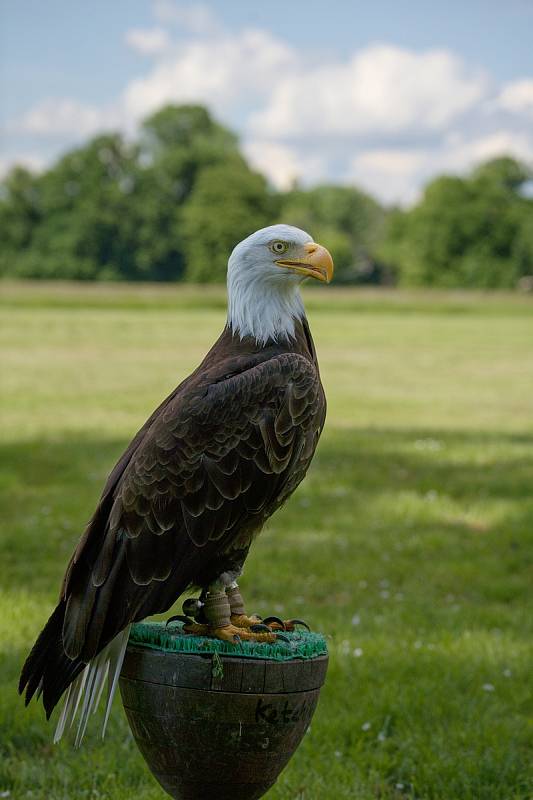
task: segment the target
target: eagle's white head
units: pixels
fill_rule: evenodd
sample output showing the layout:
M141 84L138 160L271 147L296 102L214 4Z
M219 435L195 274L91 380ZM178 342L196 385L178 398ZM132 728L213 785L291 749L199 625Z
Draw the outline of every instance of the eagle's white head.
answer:
M228 290L228 325L234 333L242 338L248 335L253 336L259 344L264 345L268 340L281 341L294 337L295 321L305 315L299 288L303 280L310 277L329 283L333 274L333 262L330 254L324 247L315 243L310 235L304 231L288 225L278 224L261 229L252 234L237 245L229 257L227 282Z

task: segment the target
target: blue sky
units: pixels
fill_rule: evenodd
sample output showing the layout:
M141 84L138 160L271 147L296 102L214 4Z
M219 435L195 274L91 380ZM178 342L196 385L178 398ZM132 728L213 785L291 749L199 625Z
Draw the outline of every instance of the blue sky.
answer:
M375 2L272 0L267 3L235 0L194 3L164 0L117 0L113 2L66 0L3 0L0 5L0 70L2 146L0 169L5 172L16 160L41 169L62 152L101 130L117 128L133 136L140 119L164 102L198 101L207 103L220 119L238 130L249 159L278 185L287 185L296 178L309 185L327 179L359 184L388 202L410 203L431 176L442 171L463 172L480 160L505 152L533 161L533 2L526 0L449 2Z

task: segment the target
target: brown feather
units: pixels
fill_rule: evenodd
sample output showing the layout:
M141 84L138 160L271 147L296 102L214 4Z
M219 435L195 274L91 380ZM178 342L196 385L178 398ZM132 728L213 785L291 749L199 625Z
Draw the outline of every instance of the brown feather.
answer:
M135 437L109 476L98 506L69 564L62 587L63 601L27 661L21 679L21 691L26 685L30 694L42 683L48 713L86 663L131 622L165 610L192 584L207 586L223 571L243 563L253 536L272 512L282 504L305 475L324 422L325 402L312 341L305 319L297 323L295 340L288 343L271 343L260 349L251 338L239 339L226 329L197 370L160 405Z

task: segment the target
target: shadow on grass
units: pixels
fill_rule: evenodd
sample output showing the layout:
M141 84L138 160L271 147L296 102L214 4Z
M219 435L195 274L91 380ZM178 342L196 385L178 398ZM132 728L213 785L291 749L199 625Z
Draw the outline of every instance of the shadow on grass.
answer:
M514 530L533 525L533 436L524 435L438 430L330 429L323 439L308 478L283 511L283 522L290 526L314 526L317 510L330 513L333 524L350 513L361 528L372 516L369 510L381 495L391 498L390 522L394 521L394 505L399 498L413 497L415 503L444 497L467 510L475 505L503 502L498 524L501 529ZM95 506L107 474L127 444L127 440L111 440L88 436L57 440L13 443L0 448L0 485L4 533L0 541L0 555L3 561L2 587L20 587L22 582L40 592L55 584ZM439 525L460 526L460 521L441 515ZM297 501L298 496L308 498L306 507ZM476 522L465 525L475 532Z
M330 672L313 729L286 774L287 797L305 796L330 798L353 797L356 785L378 786L360 797L478 800L481 796L502 800L527 798L528 629L527 604L531 590L526 567L532 549L525 544L533 529L533 436L436 430L330 429L326 433L307 481L254 546L246 576L251 598L273 605L281 586L317 628L332 633ZM148 793L152 784L137 754L133 757L125 723L116 708L106 746L97 745L97 724L82 755L50 745L53 726L46 725L40 706L25 712L16 691L19 669L48 609L39 610L46 597L52 605L70 553L95 505L106 475L128 442L88 436L61 440L17 443L0 449L3 532L0 542L2 612L9 615L25 592L30 598L24 630L29 648L22 647L20 629L2 644L0 676L0 749L7 765L6 786L39 798L72 795L81 783L89 793L97 776L100 790L112 772L117 774L117 797L129 796L132 764L135 778ZM299 785L308 785L310 794L298 795Z
M432 490L460 499L466 498L477 499L480 494L503 499L524 499L531 495L530 488L533 484L533 435L413 429L370 429L333 430L319 448L315 473L324 471L341 479L352 478L354 488L369 493L403 491L422 493Z

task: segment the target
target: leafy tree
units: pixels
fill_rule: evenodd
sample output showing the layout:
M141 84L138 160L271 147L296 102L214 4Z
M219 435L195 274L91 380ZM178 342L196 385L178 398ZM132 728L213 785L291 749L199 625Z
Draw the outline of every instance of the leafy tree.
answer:
M242 238L255 229L279 219L307 230L318 240L324 240L334 255L337 282L383 282L396 272L402 283L433 286L514 287L521 276L533 274L533 199L522 190L532 173L526 165L506 156L482 164L465 177L442 176L428 183L421 201L411 210L382 209L376 201L354 187L327 185L275 194L261 176L251 170L239 150L237 137L199 105L167 106L145 120L134 144L115 133L99 136L62 157L40 176L20 168L13 169L0 186L0 274L22 277L99 279L224 281L228 251Z
M141 132L141 148L155 158L163 156L171 150L196 150L215 151L217 155L224 151L228 153L237 152L238 142L236 135L223 126L216 122L205 107L197 105L167 105L143 121Z
M322 185L309 190L297 189L288 192L282 199L283 220L306 230L316 239L326 241L334 259L336 281L345 282L361 282L366 279L369 261L373 261L374 252L381 235L383 220L383 211L374 199L355 188L331 185Z
M24 170L15 170L4 184L4 198L0 200L0 233L6 231L1 248L0 266L4 272L24 277L74 278L83 279L171 280L181 278L184 270L184 247L181 219L182 210L202 170L213 165L234 163L242 170L245 166L234 135L212 119L207 110L197 106L168 106L144 121L138 145L127 144L118 133L101 136L64 156L50 169L38 177Z
M512 158L505 156L492 159L477 166L472 173L472 179L475 181L483 182L490 186L497 186L515 192L519 191L522 185L531 178L531 170L524 164Z
M532 238L529 232L533 225L533 201L522 196L520 189L529 176L526 166L509 158L499 158L482 165L465 178L443 176L429 183L419 204L406 214L398 213L390 217L382 251L388 262L396 266L405 284L447 287L510 288L515 286L521 275L533 272L533 255Z
M186 279L197 282L225 281L228 254L238 242L257 229L272 223L277 213L277 202L262 176L252 171L241 160L205 168L200 174L188 201L183 208L183 229L187 264Z
M182 212L201 171L208 167L225 163L244 165L234 134L214 120L205 108L193 105L177 106L168 105L144 121L141 131L139 159L139 189L136 195L139 204L136 252L136 260L139 270L157 280L173 280L183 278L185 267L184 234L182 228Z
M13 260L17 254L30 246L36 226L40 223L42 215L36 178L27 170L16 166L5 179L1 188L0 201L0 274L4 274L10 271Z
M15 246L7 254L6 270L23 277L75 278L88 279L130 276L135 227L131 222L129 195L134 183L135 155L118 134L98 137L85 146L66 155L51 169L39 176L31 178L31 194L34 210L31 217L31 235L26 235L24 241L13 242ZM19 228L26 216L11 201L8 213L16 212Z

